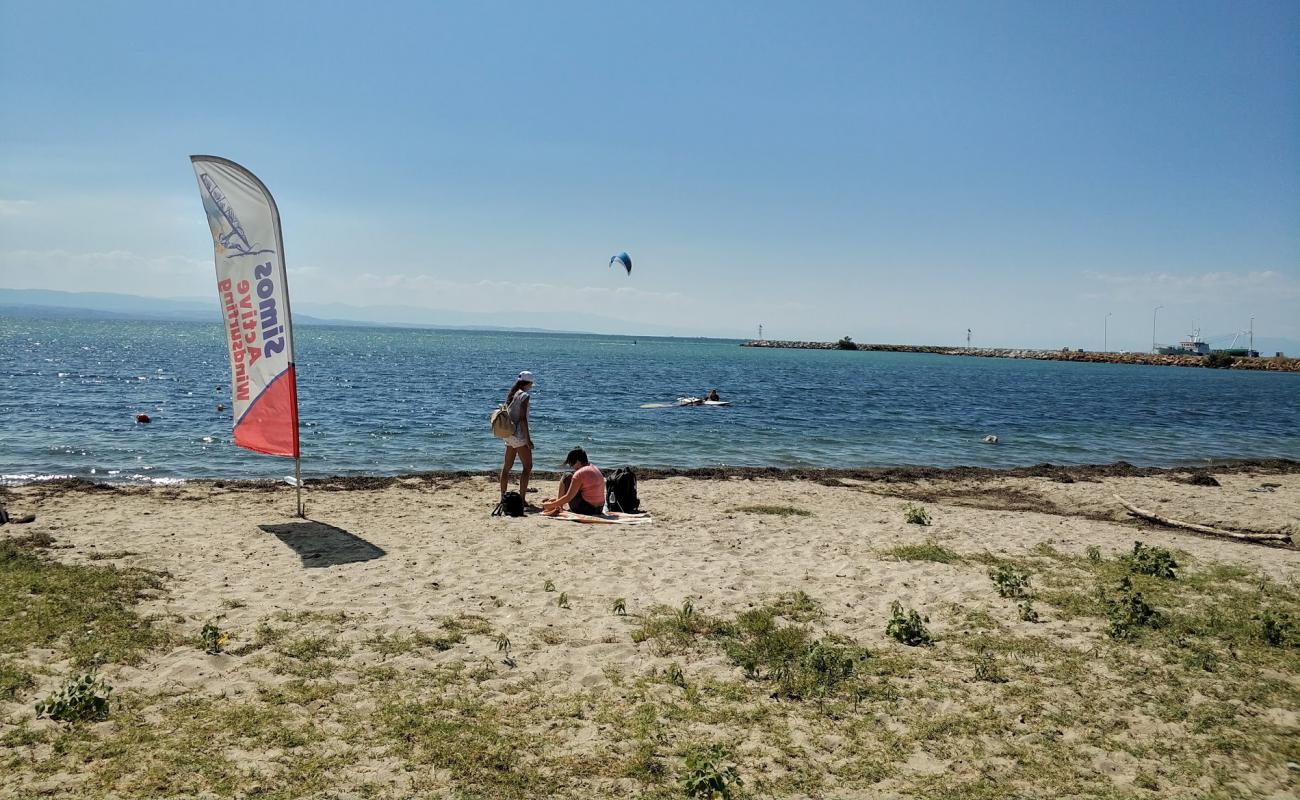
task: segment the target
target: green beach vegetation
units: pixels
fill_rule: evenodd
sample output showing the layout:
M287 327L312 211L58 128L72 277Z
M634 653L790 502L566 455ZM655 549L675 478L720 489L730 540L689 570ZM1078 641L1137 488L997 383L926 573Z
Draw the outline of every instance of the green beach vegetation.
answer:
M1279 709L1296 708L1300 652L1298 588L1250 570L1143 545L1118 557L1067 554L1042 544L1024 555L959 554L932 541L883 553L976 580L981 596L918 610L902 597L885 613L830 602L799 589L710 609L692 599L631 614L627 598L601 598L612 644L633 645L652 667L600 664L605 680L593 686L545 682L527 667L552 649L574 647L576 635L558 627L504 632L472 611L432 621L427 629L381 632L382 619L359 612L281 611L242 631L212 623L232 644L222 658L260 678L241 696L110 687L116 666L146 661L176 642L195 642L191 624L142 616L134 606L167 590L167 577L138 570L63 564L40 548L8 540L0 550L6 614L0 617L4 688L13 704L0 737L0 768L29 794L59 774L54 796L112 794L127 798L185 795L291 797L347 790L363 798L435 795L502 798L624 796L655 798L814 795L838 792L986 798L1023 794L1088 797L1185 795L1207 785L1247 796L1261 780L1281 786L1300 745ZM1123 751L1134 767L1121 785L1096 765L1098 754ZM25 653L50 646L63 653L69 667L37 666ZM1033 604L1050 613L1040 625L1020 625ZM556 597L535 584L536 600Z

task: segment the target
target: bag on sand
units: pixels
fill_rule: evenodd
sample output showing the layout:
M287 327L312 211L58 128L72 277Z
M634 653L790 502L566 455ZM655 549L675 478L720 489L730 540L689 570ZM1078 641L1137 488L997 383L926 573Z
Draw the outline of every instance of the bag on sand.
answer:
M636 513L639 511L639 500L637 492L635 475L631 467L623 467L615 470L606 480L607 507L610 512Z
M510 418L507 404L502 403L491 413L490 418L491 427L493 435L498 438L507 438L514 434L515 429L513 421Z
M521 517L525 515L523 498L521 494L513 491L509 491L502 496L501 500L492 512L492 516L500 516Z

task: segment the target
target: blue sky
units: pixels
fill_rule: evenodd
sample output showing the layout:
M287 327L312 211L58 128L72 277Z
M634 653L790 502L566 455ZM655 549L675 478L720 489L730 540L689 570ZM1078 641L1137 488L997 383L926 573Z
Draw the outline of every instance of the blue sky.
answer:
M197 297L212 293L211 245L187 155L226 155L260 174L281 205L294 298L300 303L398 304L491 313L507 324L515 311L577 309L609 317L627 334L652 323L701 334L801 338L958 344L970 326L977 344L1100 348L1108 311L1111 348L1142 349L1150 345L1152 308L1162 304L1160 340L1172 341L1195 323L1211 336L1244 328L1253 314L1257 339L1300 339L1300 5L1293 2L1203 3L419 3L18 3L0 0L0 286ZM605 268L610 255L626 248L637 262L631 277Z

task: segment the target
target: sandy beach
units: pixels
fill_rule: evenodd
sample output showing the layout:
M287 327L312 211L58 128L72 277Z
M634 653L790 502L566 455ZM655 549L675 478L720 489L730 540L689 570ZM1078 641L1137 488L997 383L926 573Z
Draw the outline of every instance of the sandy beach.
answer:
M0 539L40 562L153 577L125 606L149 629L148 641L126 653L80 654L71 636L2 639L10 692L0 695L0 797L680 797L690 769L734 769L736 797L1292 797L1300 786L1300 555L1297 549L1218 539L1133 520L1113 495L1162 514L1223 528L1300 535L1300 465L1281 463L1210 470L1218 485L1197 485L1184 470L913 471L646 478L639 491L653 524L630 526L489 517L496 484L482 475L317 482L307 493L308 521L292 518L293 490L285 486L202 482L163 489L39 484L2 490L10 514L36 514L33 524L0 526ZM796 691L785 673L746 663L745 613L759 609L854 662L839 677ZM35 718L33 704L95 664L113 690L106 720L66 724ZM1111 636L1103 595L1131 575L1164 623ZM1173 579L1132 572L1134 540L1171 551L1179 567ZM886 633L894 601L923 617L931 643L911 647ZM1024 573L1029 585L1005 598L991 575L1000 568ZM3 584L10 610L32 608L12 576ZM228 637L216 655L199 643L209 622ZM1280 640L1263 639L1263 611L1284 622ZM907 507L924 509L929 525L906 522Z

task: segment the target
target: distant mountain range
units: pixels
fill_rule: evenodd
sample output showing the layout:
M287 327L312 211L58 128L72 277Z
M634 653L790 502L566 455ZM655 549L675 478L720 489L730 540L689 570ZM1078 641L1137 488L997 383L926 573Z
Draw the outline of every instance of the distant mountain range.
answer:
M517 332L588 333L628 335L627 322L597 315L566 311L546 312L511 312L510 321L523 324L501 324L500 315L476 312L437 310L408 306L354 306L338 303L322 304L294 303L294 324L436 328L464 330L493 330ZM221 316L216 299L182 298L158 298L112 293L0 288L0 316L35 318L117 319L220 322ZM634 334L649 336L681 336L689 334L670 326L639 325Z

